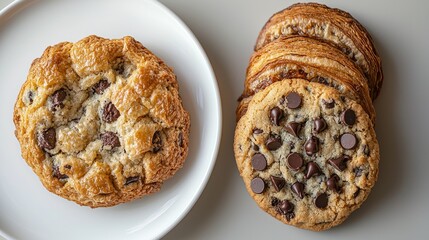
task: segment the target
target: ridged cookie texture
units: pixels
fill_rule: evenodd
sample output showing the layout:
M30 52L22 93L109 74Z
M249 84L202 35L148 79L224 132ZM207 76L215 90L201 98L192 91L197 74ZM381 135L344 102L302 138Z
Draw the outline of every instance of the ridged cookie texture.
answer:
M20 144L23 158L38 176L45 187L53 193L82 205L93 207L106 207L129 201L160 190L162 183L176 173L183 165L188 152L190 117L183 107L178 90L178 83L172 69L132 37L111 40L95 36L89 36L75 43L64 42L47 48L41 57L34 60L30 68L28 76L19 93L14 110L14 121L16 128L16 136Z
M287 79L273 83L263 90L256 93L249 103L247 111L237 123L234 141L234 150L237 166L248 191L260 208L285 223L301 228L318 231L328 229L341 223L364 202L376 181L378 174L379 150L377 139L369 116L357 102L343 95L334 89L319 83L309 82L298 79Z
M255 47L256 51L268 43L282 36L300 35L320 39L332 43L353 61L357 65L367 78L370 91L371 98L374 99L378 96L382 85L383 79L381 60L374 46L372 38L366 29L354 18L348 13L336 8L330 8L324 5L315 3L297 3L273 15L264 26L259 35Z
M375 122L375 111L369 93L368 85L364 76L351 60L340 51L331 45L308 37L292 36L294 37L282 37L269 43L254 53L251 58L247 70L245 85L240 104L237 110L237 119L246 111L246 107L250 97L257 92L262 90L274 82L278 81L285 78L301 78L309 81L322 83L334 88L346 96L356 101L362 105L371 118L372 122Z

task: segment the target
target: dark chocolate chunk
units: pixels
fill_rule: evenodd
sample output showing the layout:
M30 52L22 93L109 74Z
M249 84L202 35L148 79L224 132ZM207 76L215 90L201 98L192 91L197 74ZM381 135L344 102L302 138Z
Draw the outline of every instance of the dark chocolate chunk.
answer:
M257 177L255 177L255 178L251 180L251 188L254 193L258 194L262 193L265 189L265 183L261 178Z
M291 109L295 109L300 107L302 102L301 96L298 93L294 92L290 92L286 97L287 103L287 107Z
M93 92L97 93L98 94L103 94L105 89L107 89L110 85L110 84L107 79L103 79L101 80L92 87Z
M335 101L332 99L327 100L323 99L322 98L322 103L324 104L327 109L331 109L334 108L335 104Z
M113 148L121 146L119 139L116 133L109 131L106 132L101 134L101 139L103 143L103 146L110 146L113 150Z
M181 131L178 136L178 143L179 147L183 147L183 134Z
M271 122L277 126L279 126L280 121L283 117L283 109L282 111L279 107L275 107L270 110L270 118Z
M254 135L255 134L259 134L263 133L263 130L256 128L253 130Z
M285 214L285 217L287 221L289 221L295 217L295 213L293 212L289 212Z
M39 147L45 150L51 150L55 148L56 142L56 131L54 128L50 128L45 131L41 133L38 134L37 138Z
M30 91L27 92L27 96L29 101L30 106L33 102L34 98L34 92L30 90Z
M274 197L274 198L271 199L271 206L273 207L277 206L278 202L279 204L279 199Z
M128 185L135 182L139 181L140 177L138 176L134 176L130 177L127 177L124 185Z
M363 169L361 167L357 167L353 169L353 171L356 177L360 177L362 175Z
M300 123L294 122L290 122L285 125L285 127L286 131L296 137L298 137L300 131L302 127L302 124Z
M287 200L281 200L283 201L279 201L277 205L277 211L281 214L286 215L288 213L292 212L294 208L294 205Z
M153 136L152 141L152 152L155 153L156 153L161 150L162 146L162 140L161 136L160 131L156 131Z
M342 171L346 169L346 163L349 159L349 157L345 155L343 155L337 158L333 158L328 160L328 163L336 169L340 171Z
M113 103L109 102L104 106L102 116L103 121L108 122L106 123L111 123L115 121L120 117L120 113L114 105Z
M310 156L311 156L319 151L319 139L317 137L313 136L310 136L305 143L304 147L307 155Z
M270 151L274 151L281 147L282 145L282 141L280 136L276 135L270 135L270 136L266 141L266 146Z
M59 169L59 166L55 165L53 165L53 171L52 176L60 180L61 180L69 178L66 174L62 174Z
M67 164L63 167L70 170L72 167L71 165Z
M305 176L307 180L308 179L312 177L312 176L320 174L321 172L320 168L317 163L313 162L309 162L307 165Z
M304 191L305 185L303 183L299 182L295 182L291 187L292 191L296 194L297 194L299 198L303 199L304 197Z
M259 153L258 153L254 155L253 156L251 160L252 166L255 170L256 170L260 171L265 170L267 166L267 162L265 156L263 154Z
M354 111L350 109L348 109L341 113L341 119L342 123L350 126L354 125L356 121L356 116Z
M62 88L56 91L50 96L48 101L50 102L50 110L53 111L60 109L64 107L63 101L66 99L67 95L66 89Z
M272 176L270 176L271 181L276 191L278 192L284 187L286 183L284 178L280 177Z
M287 160L287 166L291 169L296 171L298 170L303 166L304 162L303 158L302 157L299 153L292 153L288 155Z
M329 189L338 193L340 192L341 188L338 183L338 182L340 179L338 175L334 174L326 181L326 182L328 189Z
M362 189L358 188L357 189L354 194L353 197L355 198L360 194L360 190Z
M321 193L323 194L320 194L316 197L315 202L316 207L320 208L322 209L327 207L328 203L328 195L325 193Z
M314 120L314 125L313 130L317 133L319 133L323 131L327 128L327 124L325 120L321 117Z
M259 151L260 147L259 149L259 146L253 143L253 147L252 147L254 151Z
M357 140L354 134L350 133L345 133L340 136L340 144L344 149L348 150L353 149L355 148L357 144Z

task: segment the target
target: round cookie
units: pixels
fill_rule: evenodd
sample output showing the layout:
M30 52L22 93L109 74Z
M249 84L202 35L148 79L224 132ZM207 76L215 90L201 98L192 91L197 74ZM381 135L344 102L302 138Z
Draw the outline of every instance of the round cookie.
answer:
M358 102L365 110L369 115L372 121L375 122L375 111L370 97L367 83L365 77L350 59L349 59L340 51L331 45L311 38L298 36L283 37L271 42L254 53L251 58L247 70L245 85L243 95L244 98L249 97L268 86L274 82L286 78L300 78L325 84L336 89L342 94ZM238 110L238 119L244 110ZM245 109L246 105L242 104L239 108Z
M326 41L334 45L356 64L367 79L370 91L370 95L373 100L377 97L381 89L383 78L381 60L374 46L372 38L365 28L354 18L348 13L339 9L334 8L330 8L325 5L316 3L297 3L273 15L264 26L259 35L255 47L256 51L268 43L282 36L291 36L295 35L306 36Z
M48 190L62 197L93 208L111 206L136 199L159 190L163 182L175 174L183 165L188 152L190 120L189 115L184 109L179 95L176 77L171 69L142 45L131 37L111 40L93 36L89 36L75 43L64 42L47 48L41 57L33 61L27 79L21 89L16 102L14 112L15 134L21 146L22 156L37 175Z
M288 79L276 82L254 95L249 104L247 111L237 124L234 141L235 158L241 176L249 193L262 209L283 222L298 227L318 231L327 229L342 223L350 213L357 209L368 196L378 176L379 149L375 133L368 115L358 103L342 95L334 89L321 84L294 79Z

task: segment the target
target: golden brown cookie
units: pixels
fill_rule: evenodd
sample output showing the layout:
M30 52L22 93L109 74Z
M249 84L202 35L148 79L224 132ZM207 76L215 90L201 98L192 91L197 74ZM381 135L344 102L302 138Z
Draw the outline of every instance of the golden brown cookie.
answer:
M237 119L245 112L247 99L257 92L262 90L274 82L287 78L299 78L314 82L318 82L334 88L344 95L358 102L365 110L369 115L372 121L375 122L375 111L369 94L369 90L364 76L351 60L344 55L336 48L331 45L308 37L293 36L291 37L282 37L271 42L260 49L253 54L249 63L242 100L237 110Z
M353 61L365 75L368 80L370 95L373 100L377 97L381 88L383 79L381 60L374 46L372 38L366 29L354 18L348 13L335 8L330 8L324 5L315 3L297 3L273 15L264 26L259 35L255 47L256 51L268 43L282 36L300 35L320 39L332 43Z
M378 175L379 147L371 120L368 115L356 101L342 95L335 89L322 84L295 79L288 79L274 83L255 94L249 103L247 111L237 124L234 141L234 152L237 165L247 190L259 207L282 222L301 228L318 231L328 229L341 223L364 202L375 183Z
M14 121L16 128L16 136L21 146L22 156L37 175L48 190L62 197L90 207L106 207L129 201L160 190L162 183L176 173L183 165L188 151L190 120L189 115L184 109L179 95L176 77L171 69L141 44L131 37L111 40L95 36L89 36L75 43L64 42L47 48L41 57L33 61L28 76L19 93L14 110Z

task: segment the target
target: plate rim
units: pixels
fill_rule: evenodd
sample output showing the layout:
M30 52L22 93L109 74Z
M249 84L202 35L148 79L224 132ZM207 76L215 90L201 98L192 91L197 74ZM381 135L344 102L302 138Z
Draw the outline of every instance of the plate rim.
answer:
M222 105L219 88L216 76L215 76L211 62L200 42L190 28L184 23L182 19L166 6L157 0L144 0L153 4L162 11L163 11L177 23L180 28L182 28L195 47L198 53L202 58L207 69L209 78L213 85L214 89L213 89L215 98L213 99L216 104L217 120L217 128L215 145L211 154L211 158L209 162L208 167L202 182L198 188L183 209L168 226L164 228L156 234L155 233L157 239L163 237L181 222L184 218L191 210L201 196L212 174L215 165L217 161L222 135ZM9 18L13 18L14 14L28 7L29 4L39 2L39 0L15 0L0 10L0 25L3 17L3 25ZM15 239L0 228L0 237L4 237L6 239Z

